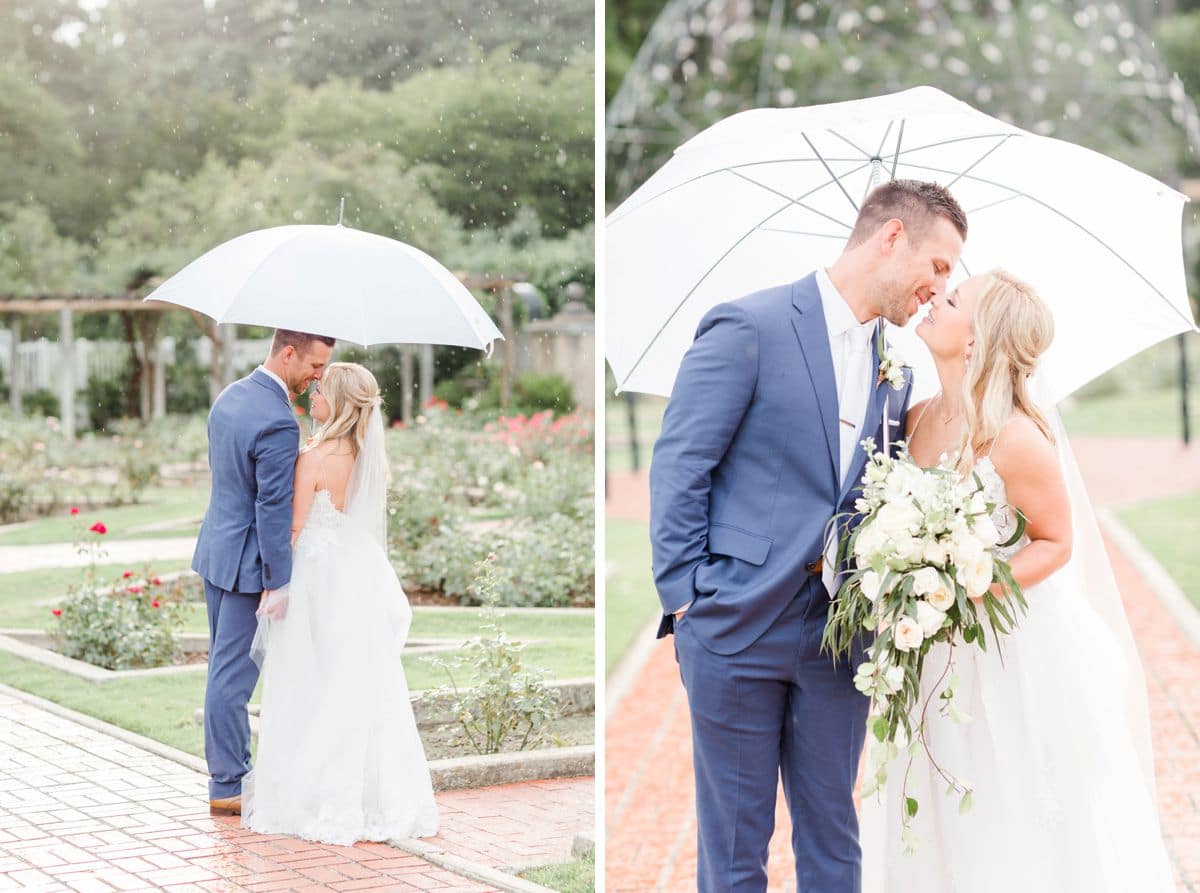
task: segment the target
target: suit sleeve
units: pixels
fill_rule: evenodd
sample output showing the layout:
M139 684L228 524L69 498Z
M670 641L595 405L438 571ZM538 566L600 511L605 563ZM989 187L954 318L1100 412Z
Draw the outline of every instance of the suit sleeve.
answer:
M298 431L294 423L289 420L271 423L257 438L254 455L257 490L255 509L256 526L263 565L263 584L265 589L279 589L290 581L292 564L291 531L295 465L299 449Z
M709 497L713 472L725 455L752 399L758 378L758 330L748 311L735 304L722 304L710 311L701 322L694 342L683 359L663 421L662 432L654 448L650 472L652 561L655 581L665 614L680 610L694 599L694 576L696 568L708 558Z

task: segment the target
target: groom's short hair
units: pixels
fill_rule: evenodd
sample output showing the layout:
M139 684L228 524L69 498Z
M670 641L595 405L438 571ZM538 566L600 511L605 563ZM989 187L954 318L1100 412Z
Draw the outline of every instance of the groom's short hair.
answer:
M944 217L953 224L964 242L967 236L967 218L961 207L948 190L936 183L909 179L897 179L881 185L871 192L861 206L856 222L848 241L848 247L854 247L865 241L885 223L892 219L900 219L913 243L919 243L937 217Z
M313 341L318 341L331 348L336 344L336 338L292 330L276 328L269 356L275 356L287 346L293 347L298 355L305 355Z

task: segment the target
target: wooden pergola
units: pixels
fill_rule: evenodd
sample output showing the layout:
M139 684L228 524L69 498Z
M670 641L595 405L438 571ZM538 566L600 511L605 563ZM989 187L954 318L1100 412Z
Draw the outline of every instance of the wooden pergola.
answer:
M58 314L59 327L58 391L62 429L70 439L76 435L76 367L74 321L75 313L115 312L124 314L132 359L139 374L141 417L146 420L166 415L166 379L159 330L163 311L189 312L202 333L213 342L210 370L210 389L214 397L235 376L233 346L236 340L236 325L220 325L202 314L161 301L144 302L144 298L159 282L153 280L138 292L119 297L100 295L51 295L27 297L0 297L0 313L8 315L11 334L10 355L10 406L16 414L22 410L22 395L18 375L22 315ZM504 406L510 401L515 367L515 329L511 287L528 277L457 272L455 276L469 289L483 291L497 296L499 325L505 340L502 346L501 397ZM417 383L422 403L433 395L434 362L432 345L401 345L402 361L403 417L409 421L413 416L413 385ZM414 359L419 360L419 371L414 382ZM140 341L142 349L139 357L136 345Z

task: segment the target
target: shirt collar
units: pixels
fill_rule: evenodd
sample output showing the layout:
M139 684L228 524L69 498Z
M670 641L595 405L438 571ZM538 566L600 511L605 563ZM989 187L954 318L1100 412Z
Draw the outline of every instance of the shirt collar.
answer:
M818 267L815 276L821 299L829 337L832 343L834 338L843 334L848 334L852 337L869 338L876 324L875 320L859 323L844 298L834 284L826 269Z
M292 395L290 394L286 384L280 377L263 365L261 365L257 368L262 371L277 383L283 392L289 403L292 401Z

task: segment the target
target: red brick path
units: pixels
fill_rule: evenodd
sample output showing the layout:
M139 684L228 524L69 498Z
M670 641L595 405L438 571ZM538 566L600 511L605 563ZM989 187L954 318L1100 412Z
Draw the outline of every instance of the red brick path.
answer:
M690 733L686 703L669 639L657 645L619 709L606 720L606 873L608 893L695 890L696 843ZM1200 684L1200 652L1185 638L1130 562L1109 544L1109 550L1147 673L1159 789L1160 810L1181 893L1200 893ZM1074 446L1095 503L1113 506L1200 488L1200 449L1184 450L1171 441L1111 440L1107 447L1097 439L1079 439ZM645 519L647 506L646 476L610 475L607 508L610 517ZM787 814L780 795L770 859L770 890L795 890ZM648 607L655 603L654 594L646 593ZM609 555L609 562L619 564L620 556Z
M214 819L207 816L206 776L0 691L0 890L91 891L167 889L173 891L378 890L480 893L494 889L381 843L341 847L243 831L236 818ZM593 778L577 778L438 794L443 830L428 842L444 851L491 867L506 868L568 859L574 834L593 827Z

